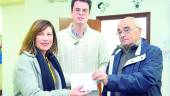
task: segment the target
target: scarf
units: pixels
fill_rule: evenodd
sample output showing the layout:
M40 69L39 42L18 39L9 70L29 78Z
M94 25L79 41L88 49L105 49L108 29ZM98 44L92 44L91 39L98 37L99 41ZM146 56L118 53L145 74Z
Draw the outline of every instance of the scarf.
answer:
M37 59L40 67L42 77L43 89L45 91L50 91L55 89L55 84L51 73L47 63L44 57L40 51L40 50L36 48L37 53L36 56ZM56 69L61 79L62 87L63 89L66 88L66 84L64 76L60 65L57 59L52 52L48 51L47 51L46 55L48 59L51 63L53 65L54 69Z

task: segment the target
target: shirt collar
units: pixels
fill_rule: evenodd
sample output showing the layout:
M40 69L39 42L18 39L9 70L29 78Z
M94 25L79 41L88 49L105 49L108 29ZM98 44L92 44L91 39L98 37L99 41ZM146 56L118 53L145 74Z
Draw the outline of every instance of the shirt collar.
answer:
M83 33L78 32L74 31L72 27L71 28L71 32L75 37L79 39L83 37L87 31L87 26L85 29Z
M118 45L117 48L123 50L124 53L127 53L132 51L136 51L141 41L141 38L138 42L131 44L129 48L125 48L122 44Z

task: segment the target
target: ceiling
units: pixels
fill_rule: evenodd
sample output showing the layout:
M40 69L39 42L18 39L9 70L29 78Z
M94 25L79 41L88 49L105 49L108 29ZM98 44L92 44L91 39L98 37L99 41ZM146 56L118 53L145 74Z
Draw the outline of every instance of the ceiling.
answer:
M0 6L3 5L1 6L6 5L17 4L22 3L25 1L23 0L0 0Z

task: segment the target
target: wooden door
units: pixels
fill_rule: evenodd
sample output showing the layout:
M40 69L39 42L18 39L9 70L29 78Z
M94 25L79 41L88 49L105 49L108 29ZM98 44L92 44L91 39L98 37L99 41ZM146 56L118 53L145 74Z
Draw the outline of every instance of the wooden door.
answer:
M90 27L95 30L101 32L101 25L100 20L96 19L98 20L90 19L89 18L88 22L87 22ZM68 27L72 21L72 19L70 18L59 18L59 30L62 30Z

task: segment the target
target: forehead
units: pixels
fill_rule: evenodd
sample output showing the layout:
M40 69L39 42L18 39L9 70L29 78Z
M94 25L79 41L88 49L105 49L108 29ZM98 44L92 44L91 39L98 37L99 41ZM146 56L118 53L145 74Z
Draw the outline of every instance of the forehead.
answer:
M120 29L124 28L125 27L134 27L135 25L134 21L131 19L126 18L128 19L123 19L123 20L119 22L118 27Z
M79 8L88 9L89 8L89 4L88 6L87 2L80 1L76 1L74 4L73 8Z
M40 32L52 32L52 28L49 26L48 26L43 30Z

